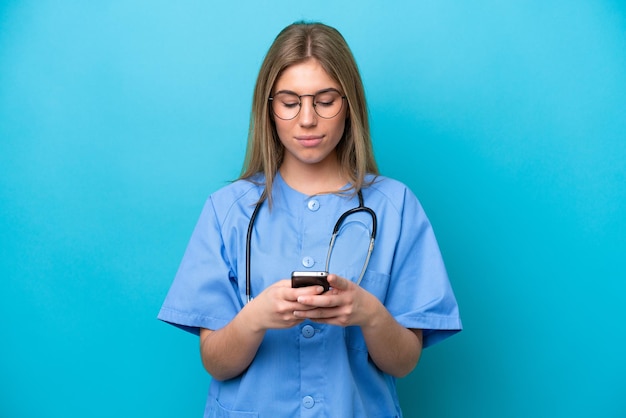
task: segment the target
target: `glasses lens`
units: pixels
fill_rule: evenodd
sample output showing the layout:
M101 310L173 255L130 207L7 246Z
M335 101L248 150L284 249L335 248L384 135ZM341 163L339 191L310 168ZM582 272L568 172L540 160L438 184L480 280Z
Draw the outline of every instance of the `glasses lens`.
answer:
M343 100L339 92L333 90L322 92L318 93L314 98L314 103L315 109L318 115L323 118L332 118L338 114L342 108Z
M300 98L296 94L288 93L277 93L273 98L271 102L272 106L272 110L278 118L287 120L295 118L299 112L300 108Z

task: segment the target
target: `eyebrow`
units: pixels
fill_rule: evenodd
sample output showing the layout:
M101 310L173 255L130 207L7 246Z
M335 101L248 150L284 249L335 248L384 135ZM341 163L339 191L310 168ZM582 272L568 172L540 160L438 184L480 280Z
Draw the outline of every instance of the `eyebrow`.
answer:
M331 87L323 89L321 89L316 92L309 95L316 95L321 93L325 93L331 91L335 91L340 94L342 94L338 89ZM291 90L281 90L274 93L274 96L278 94L284 93L293 94L299 96L305 96L310 94L299 95L298 93L297 93Z

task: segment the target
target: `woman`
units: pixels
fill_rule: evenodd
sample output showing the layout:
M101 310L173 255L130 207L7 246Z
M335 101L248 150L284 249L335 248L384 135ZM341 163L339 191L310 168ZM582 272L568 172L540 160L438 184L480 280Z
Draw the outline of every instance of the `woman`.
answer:
M319 23L296 23L285 28L270 47L259 73L254 94L248 149L242 178L209 196L158 318L200 335L201 358L212 379L204 417L248 416L271 417L315 416L354 417L402 416L395 388L395 378L407 375L418 363L422 349L462 329L457 306L431 226L415 196L401 183L379 175L372 151L363 85L351 51L337 30ZM292 287L291 271L327 271L328 292L323 286ZM375 235L376 248L368 250ZM337 237L328 245L334 230Z

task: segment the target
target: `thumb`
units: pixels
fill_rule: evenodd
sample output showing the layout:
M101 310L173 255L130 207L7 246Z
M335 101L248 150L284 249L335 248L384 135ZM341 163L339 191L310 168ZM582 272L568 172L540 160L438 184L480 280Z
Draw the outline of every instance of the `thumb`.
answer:
M347 279L341 277L335 274L329 274L327 278L330 287L339 290L347 290L350 283Z

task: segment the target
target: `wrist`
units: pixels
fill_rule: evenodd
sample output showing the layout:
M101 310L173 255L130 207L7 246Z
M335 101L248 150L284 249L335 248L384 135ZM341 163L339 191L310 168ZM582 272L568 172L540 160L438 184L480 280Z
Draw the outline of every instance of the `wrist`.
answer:
M255 299L253 299L248 303L246 304L237 316L239 320L239 326L243 328L246 332L254 334L264 334L267 330L262 324L261 315L256 312L257 303L255 303Z
M364 322L361 326L362 328L375 329L380 326L384 326L385 319L389 314L383 304L373 295L368 292L365 292L367 296L364 306L365 317L364 318Z

